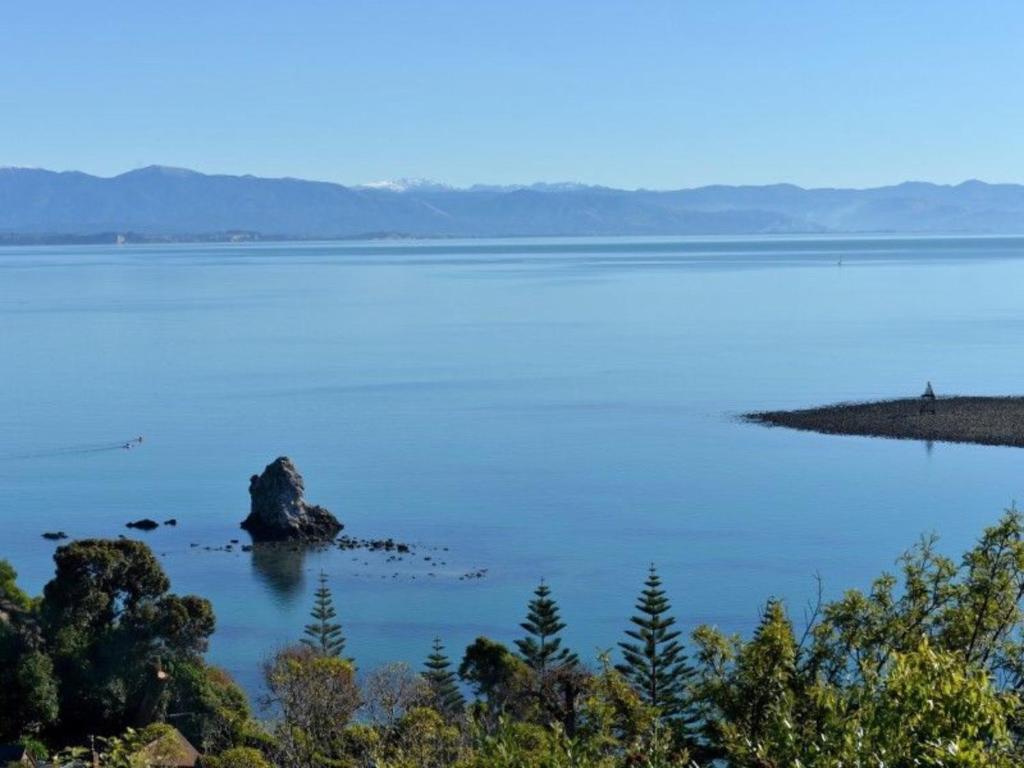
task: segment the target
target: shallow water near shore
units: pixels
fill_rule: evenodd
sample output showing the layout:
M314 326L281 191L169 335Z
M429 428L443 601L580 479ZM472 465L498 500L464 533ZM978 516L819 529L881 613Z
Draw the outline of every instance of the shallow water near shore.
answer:
M768 595L786 598L798 624L819 572L828 594L867 584L922 532L937 530L955 555L1024 491L1024 450L821 435L743 423L739 413L916 395L930 379L939 393L1024 394L1024 238L659 238L14 248L0 249L0 556L12 560L25 586L37 592L51 575L54 544L41 533L63 529L73 537L129 535L152 544L177 590L211 598L219 621L210 656L256 692L263 658L301 633L319 570L329 574L351 653L364 670L389 659L420 663L439 634L455 656L479 633L511 641L536 581L547 578L562 608L569 641L588 659L620 639L649 561L656 561L684 626L707 622L747 632ZM237 526L248 510L248 477L281 454L291 456L305 477L309 500L334 510L353 537L390 537L416 545L416 557L388 563L385 554L343 550L247 552L210 550L247 537ZM139 517L176 518L179 526L142 534L123 525ZM130 451L119 446L140 434L146 439Z

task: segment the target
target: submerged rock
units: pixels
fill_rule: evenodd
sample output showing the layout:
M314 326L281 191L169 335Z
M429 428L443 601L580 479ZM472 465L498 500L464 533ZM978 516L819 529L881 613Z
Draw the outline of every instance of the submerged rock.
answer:
M128 522L125 527L148 531L154 530L159 527L159 523L151 519L145 518L136 521Z
M304 481L289 457L280 457L266 467L261 475L253 475L250 481L251 512L241 525L257 541L275 541L290 540L323 541L332 539L344 527L328 510L321 506L308 504L304 498Z
M68 539L68 535L63 531L57 531L55 532L45 532L42 534L42 538L53 541Z

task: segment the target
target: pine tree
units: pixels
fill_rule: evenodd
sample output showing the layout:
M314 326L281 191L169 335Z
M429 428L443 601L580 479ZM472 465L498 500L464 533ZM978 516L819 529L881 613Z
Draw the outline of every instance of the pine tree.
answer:
M539 675L559 667L575 667L578 663L578 657L568 649L561 647L561 638L557 636L566 625L560 620L557 604L550 597L550 590L543 580L534 592L535 598L529 602L527 618L520 626L528 633L527 637L515 642L524 661Z
M310 615L315 621L305 626L304 632L307 637L303 638L302 642L316 649L325 655L340 657L345 647L345 641L341 625L332 621L336 618L331 591L327 584L326 574L321 571L319 579L319 586L315 593L314 606Z
M616 667L635 688L646 703L658 709L663 717L679 719L684 726L693 721L687 710L686 685L695 672L688 664L681 644L678 640L681 631L673 629L675 618L668 614L671 608L653 563L636 607L639 614L630 618L635 627L625 633L632 641L619 642L625 662Z
M425 666L425 671L423 675L429 685L436 709L449 718L456 716L462 712L465 706L465 700L457 685L455 673L450 669L451 663L444 651L444 647L439 637L435 638L432 647L432 653L428 656Z

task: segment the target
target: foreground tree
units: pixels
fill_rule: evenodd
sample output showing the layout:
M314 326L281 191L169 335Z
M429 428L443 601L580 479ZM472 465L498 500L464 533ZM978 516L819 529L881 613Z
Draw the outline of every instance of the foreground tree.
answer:
M755 635L747 642L704 626L695 633L699 665L695 694L703 726L703 751L731 766L796 765L829 768L839 765L1007 766L1024 764L1021 718L1022 598L1024 594L1024 550L1021 515L1011 509L996 526L990 527L958 563L937 553L936 538L927 537L900 559L901 578L884 573L866 594L853 589L834 602L813 607L809 625L798 640L780 602L770 600Z
M638 693L619 671L612 666L609 656L606 652L600 657L601 669L592 679L580 708L575 750L583 758L596 765L646 766L664 768L670 766L692 768L689 752L668 729L661 727L659 711L645 703Z
M0 558L0 612L9 617L10 612L26 611L31 607L31 601L29 597L17 584L17 573L12 565L7 561Z
M131 726L143 726L162 716L174 666L190 663L200 664L215 623L210 602L194 596L179 596L168 593L169 583L153 553L143 543L127 540L83 540L58 548L55 554L56 575L45 587L38 613L46 650L60 684L60 736L81 738L88 734L116 734Z
M342 757L345 750L345 729L361 702L351 663L333 656L326 656L305 644L298 644L280 652L264 667L264 679L269 693L265 702L267 708L279 712L281 718L274 731L277 762L282 768L318 768Z
M57 721L59 714L58 682L50 659L21 634L20 630L0 620L0 742L15 741L26 736L36 736L43 733Z
M251 747L234 747L214 756L203 756L203 768L274 768L261 751Z
M493 727L501 717L527 717L535 708L535 702L530 694L533 672L526 664L503 644L484 637L478 637L466 650L458 670L459 678L471 686L477 699L473 708L473 715L487 727Z
M235 746L261 744L267 740L267 735L261 726L252 719L251 709L246 694L224 670L194 660L170 665L166 715L190 742L205 753L217 753Z
M552 591L542 580L534 593L534 597L529 604L526 620L520 625L527 633L526 637L516 641L521 657L532 670L540 676L558 666L575 666L578 662L578 657L568 649L562 647L562 641L559 635L566 625L561 621L557 604L550 596Z
M415 707L406 712L395 725L393 738L383 750L383 759L380 764L389 768L446 768L461 764L458 759L462 750L463 739L458 728L445 720L443 716L433 708Z
M677 720L682 726L692 725L694 719L689 708L687 686L694 673L689 665L679 638L681 633L674 628L676 621L669 613L671 607L653 563L636 607L638 613L630 619L634 627L626 631L629 640L618 643L625 661L616 668L636 689L646 704L658 710L664 718Z
M336 612L333 603L333 599L327 580L326 574L321 571L319 578L319 586L315 594L314 606L310 614L313 622L305 626L304 632L307 637L302 639L302 642L316 649L325 655L340 657L344 651L345 641L341 624L334 622Z
M542 580L529 604L526 620L520 625L527 633L526 637L516 641L522 659L533 673L530 683L531 695L540 711L538 721L542 723L558 722L569 737L574 737L579 703L589 678L589 673L582 667L576 654L562 646L561 631L567 626L561 620L557 604L551 597L551 590Z
M33 612L33 601L16 585L17 575L13 567L4 560L0 560L0 742L13 741L21 737L38 734L53 724L59 715L58 685L50 658L43 651L43 638Z
M166 580L148 549L125 542L85 542L58 550L58 573L41 601L20 593L12 570L0 568L0 728L11 741L36 732L57 742L82 720L106 726L120 718L165 716L205 751L204 764L219 768L273 764L277 768L535 768L676 768L718 765L734 768L873 766L951 768L1008 768L1024 764L1021 718L1024 683L1024 532L1021 517L1013 509L958 562L938 554L934 538L925 539L900 561L900 576L882 575L867 592L853 591L812 609L806 629L797 633L782 602L769 600L751 637L728 636L708 626L694 632L694 675L685 689L673 689L659 674L686 660L660 582L651 570L623 650L629 652L621 674L604 655L601 670L592 675L555 641L564 626L547 591L531 603L524 656L482 637L468 647L458 672L479 697L462 718L448 719L430 706L455 682L439 642L422 676L403 665L389 665L369 675L361 697L351 663L310 643L281 651L265 668L268 703L278 718L271 742L252 729L243 695L225 675L203 664L201 653L211 626L195 598L169 596ZM170 731L149 726L95 739L101 768L153 764L154 739L173 748ZM679 693L683 706L668 721L678 724L695 711L699 737L681 741L665 723L665 706L648 701L650 691ZM364 697L367 717L353 721ZM93 685L84 695L78 688L85 680Z
M429 686L433 708L449 719L457 718L463 711L465 706L465 699L459 689L455 673L451 668L451 663L445 652L440 638L434 638L432 650L425 663L425 669L423 676Z
M802 712L798 707L813 700L797 669L797 646L790 622L780 602L769 599L753 637L745 644L737 638L726 638L711 628L701 627L695 634L704 667L698 689L704 733L708 742L720 750L716 757L728 757L731 766L758 766L761 759L777 760L781 764L792 764L792 760L801 759L800 751L809 747L803 740L802 728L814 720L813 714Z
M215 622L208 602L197 597L168 594L169 583L148 547L136 541L84 540L58 549L54 557L57 566L55 578L46 585L43 598L30 599L14 585L14 572L0 563L0 741L38 737L56 748L83 741L86 736L114 737L174 715L175 723L191 742L206 749L223 749L262 736L251 719L245 695L226 674L205 664L202 657Z

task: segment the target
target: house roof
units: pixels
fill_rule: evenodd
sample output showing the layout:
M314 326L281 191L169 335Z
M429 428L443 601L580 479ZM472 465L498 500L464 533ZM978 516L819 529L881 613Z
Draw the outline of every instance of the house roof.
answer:
M175 728L168 726L166 732L142 748L139 753L148 763L156 768L194 768L199 760L200 754L186 738Z

